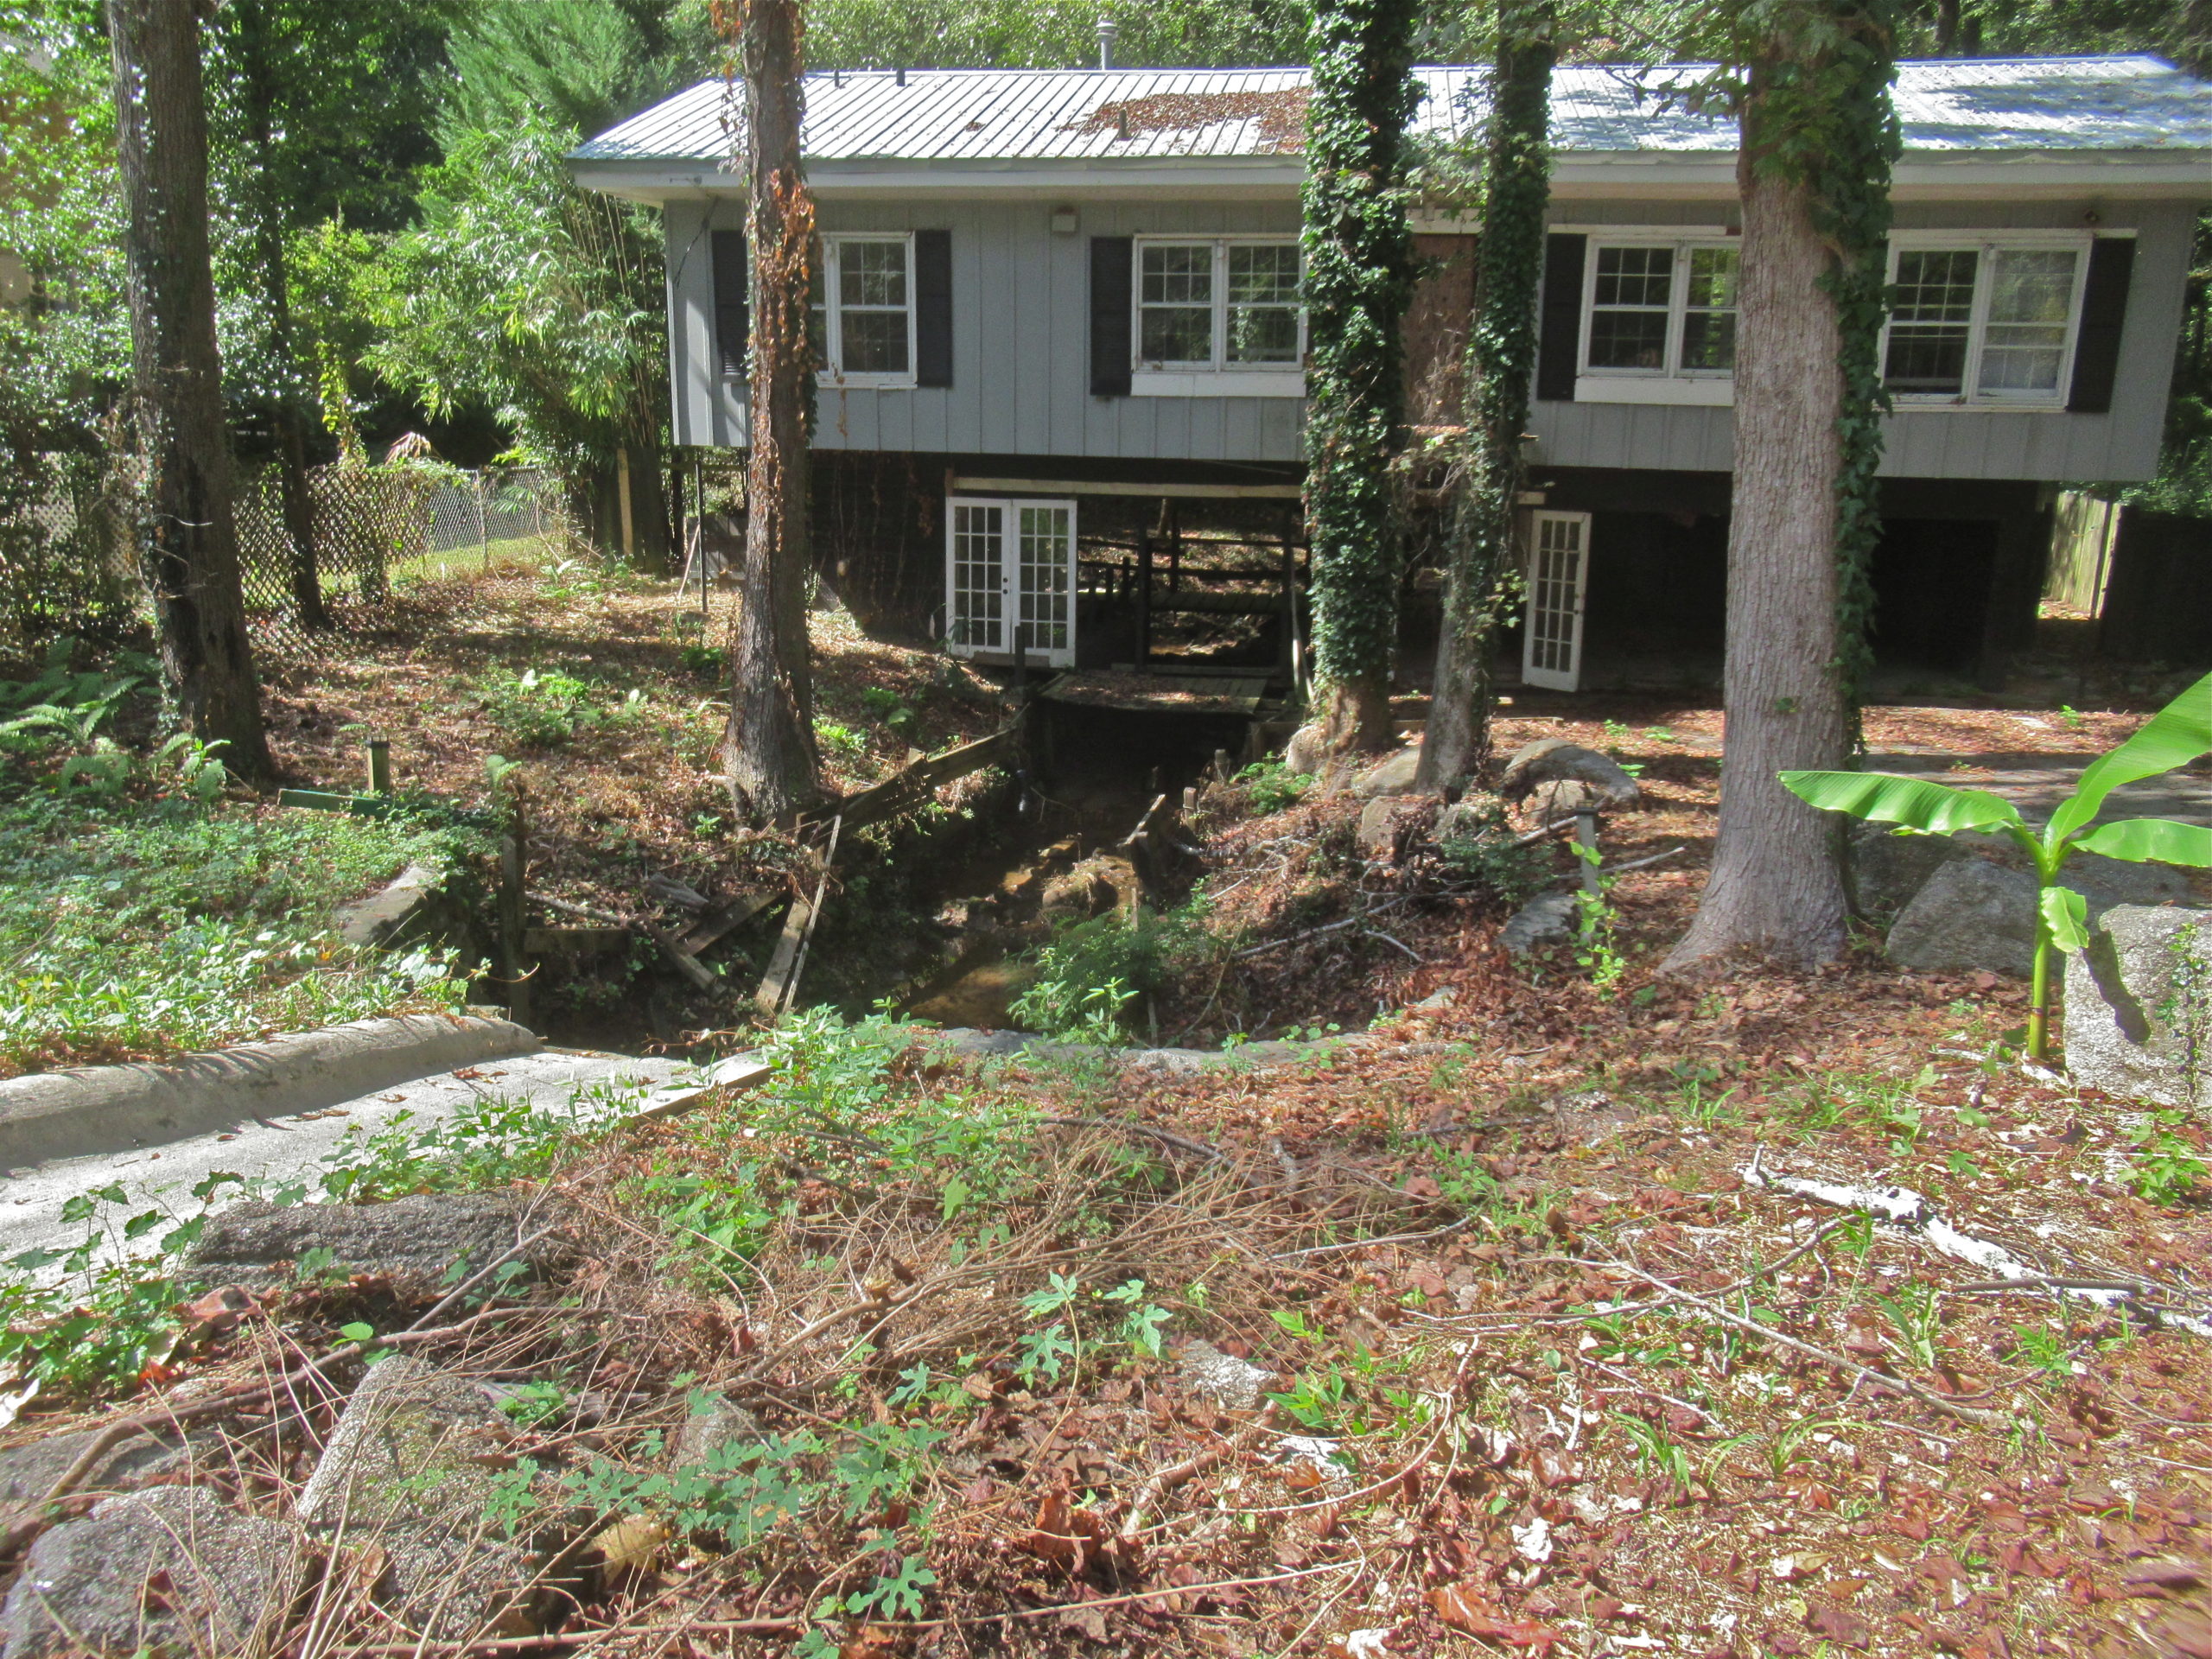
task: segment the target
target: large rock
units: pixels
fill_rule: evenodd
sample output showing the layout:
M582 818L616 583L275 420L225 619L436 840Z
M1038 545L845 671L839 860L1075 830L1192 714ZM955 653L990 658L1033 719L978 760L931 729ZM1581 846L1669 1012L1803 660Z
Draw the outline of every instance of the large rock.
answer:
M1575 893L1568 892L1542 893L1522 906L1503 926L1498 940L1511 956L1526 956L1540 946L1569 943L1573 939L1580 909Z
M1610 756L1561 739L1543 739L1526 745L1510 758L1500 779L1499 792L1507 801L1520 804L1542 790L1556 812L1630 807L1640 800L1640 788L1635 780ZM1558 787L1567 784L1582 786L1571 791Z
M531 1546L535 1497L516 1492L506 1473L512 1426L486 1394L465 1380L410 1357L394 1355L377 1362L357 1386L298 1502L299 1519L320 1532L381 1549L385 1570L372 1589L387 1610L406 1625L441 1641L463 1640L488 1630L520 1635L535 1630L545 1592L537 1583L545 1558Z
M397 1285L422 1292L441 1287L458 1262L480 1270L514 1248L521 1236L543 1230L554 1216L543 1209L526 1213L524 1200L512 1193L420 1194L370 1205L245 1204L211 1217L187 1260L200 1275L258 1288L277 1282L308 1253L327 1250L334 1267L352 1273L389 1274ZM557 1232L534 1243L521 1258L535 1270L550 1270L574 1256Z
M2117 906L2107 912L2093 931L2089 950L2068 958L2064 985L2063 1026L2066 1061L2077 1081L2125 1098L2167 1107L2212 1109L2212 910Z
M0 1507L38 1502L74 1465L77 1459L105 1431L97 1428L54 1435L0 1450ZM127 1491L176 1478L192 1468L194 1447L188 1443L134 1435L108 1449L78 1484L78 1490L89 1492Z
M1886 925L1916 896L1929 878L1945 863L1973 855L1950 836L1896 833L1893 825L1864 823L1853 825L1849 847L1858 905L1867 916Z
M1408 838L1433 810L1436 803L1428 797L1407 795L1382 795L1367 800L1362 810L1356 833L1357 843L1364 857L1379 863L1395 863L1400 856Z
M0 1615L1 1659L40 1659L65 1654L131 1655L147 1652L224 1655L276 1651L302 1581L303 1554L293 1529L276 1522L232 1511L205 1488L168 1487L108 1497L83 1518L54 1527L36 1541Z
M1413 792L1421 753L1418 745L1401 748L1361 771L1351 786L1351 793L1363 799L1404 796Z
M1887 938L1887 954L1899 966L1930 972L1993 971L2024 978L2031 974L2038 888L2035 876L2024 870L1970 855L1942 862L1898 913ZM2069 862L2061 884L2083 895L2092 921L2126 901L2128 893L2171 893L2171 870L2145 877L2139 866L2115 865L2121 888L2108 886L2107 859Z

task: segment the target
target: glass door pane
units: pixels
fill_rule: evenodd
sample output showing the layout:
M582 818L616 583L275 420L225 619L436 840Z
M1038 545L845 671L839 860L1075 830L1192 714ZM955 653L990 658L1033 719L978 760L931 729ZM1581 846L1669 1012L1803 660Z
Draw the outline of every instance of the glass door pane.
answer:
M998 651L1005 648L1005 508L1002 503L952 503L949 527L948 641L953 647L976 651Z
M1019 506L1019 566L1016 586L1021 645L1026 652L1058 657L1071 652L1072 507L1057 504Z

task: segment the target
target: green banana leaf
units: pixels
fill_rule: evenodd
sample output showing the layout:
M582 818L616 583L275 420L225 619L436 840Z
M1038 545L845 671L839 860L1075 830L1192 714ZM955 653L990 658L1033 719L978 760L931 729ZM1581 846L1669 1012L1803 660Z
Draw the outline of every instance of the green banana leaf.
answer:
M2158 818L2140 818L2118 821L2097 826L2074 843L2079 850L2128 861L2158 861L2190 868L2212 868L2212 827Z
M2084 950L2088 944L2086 901L2082 893L2055 885L2040 888L2038 905L2056 945L2070 953Z
M2212 673L2179 695L2133 735L2087 767L2074 793L2057 808L2045 834L2050 845L2057 845L2094 819L2109 793L2122 785L2160 774L2185 765L2212 750Z
M1960 789L1891 774L1827 771L1784 771L1778 775L1783 785L1809 804L1825 810L1843 811L1866 821L1894 823L1923 834L1948 835L1962 830L2021 825L2021 816L2011 802L1987 791Z

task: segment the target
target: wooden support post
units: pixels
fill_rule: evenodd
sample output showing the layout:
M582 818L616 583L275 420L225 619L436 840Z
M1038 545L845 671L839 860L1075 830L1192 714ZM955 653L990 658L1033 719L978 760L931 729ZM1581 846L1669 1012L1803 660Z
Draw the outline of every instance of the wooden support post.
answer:
M1575 843L1581 855L1581 882L1583 892L1594 901L1602 899L1603 890L1598 850L1597 829L1598 815L1593 811L1581 811L1575 814ZM1585 913L1585 931L1594 925L1595 917L1594 909Z
M1136 647L1135 656L1135 665L1141 669L1148 664L1151 653L1151 594L1153 557L1153 538L1149 531L1140 536L1138 569L1135 587L1136 606Z
M367 742L367 774L369 792L380 795L391 792L391 785L389 740L373 736Z
M1282 538L1281 565L1281 571L1283 631L1281 657L1282 665L1296 684L1300 665L1297 636L1296 590L1296 556L1294 540L1287 527Z
M1168 545L1169 563L1168 587L1171 593L1179 593L1180 560L1182 547L1179 509L1171 502L1168 508Z
M1234 775L1230 752L1224 748L1217 748L1214 751L1213 767L1216 781L1224 785L1230 782Z
M1182 793L1182 811L1185 817L1194 814L1197 809L1198 791L1195 786L1185 786Z
M500 843L500 882L499 896L499 928L502 978L505 983L509 1016L517 1025L531 1026L530 967L525 950L525 913L527 855L527 830L524 798L518 790L515 793L509 830Z

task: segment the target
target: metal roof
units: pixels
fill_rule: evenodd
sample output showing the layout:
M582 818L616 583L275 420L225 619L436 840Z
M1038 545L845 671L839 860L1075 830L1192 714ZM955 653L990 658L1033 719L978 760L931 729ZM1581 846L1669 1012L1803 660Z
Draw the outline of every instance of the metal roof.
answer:
M1300 150L1308 72L1284 69L906 70L809 75L804 146L811 162L963 162L1281 158ZM2212 86L2152 56L1921 60L1900 64L1895 100L1909 151L2212 151ZM1666 90L1696 79L1701 67L1569 66L1554 74L1552 142L1563 153L1732 151L1737 136L1732 118L1694 114L1669 104ZM683 91L584 143L571 154L577 162L718 162L734 152L741 106L719 79ZM1485 71L1471 67L1422 67L1418 133L1441 137L1471 131L1485 103Z

